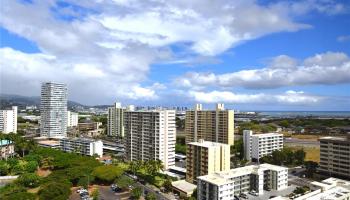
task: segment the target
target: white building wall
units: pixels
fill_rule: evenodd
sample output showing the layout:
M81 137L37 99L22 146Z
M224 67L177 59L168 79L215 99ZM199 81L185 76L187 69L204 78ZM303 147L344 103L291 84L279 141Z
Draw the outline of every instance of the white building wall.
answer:
M18 110L17 106L12 106L12 109L10 110L0 110L0 132L6 133L17 133L17 114Z
M48 82L42 84L41 89L41 105L40 109L41 117L41 128L40 132L41 136L52 138L61 138L67 136L67 88L66 84Z
M78 125L78 113L73 112L71 111L67 111L67 127L74 127Z

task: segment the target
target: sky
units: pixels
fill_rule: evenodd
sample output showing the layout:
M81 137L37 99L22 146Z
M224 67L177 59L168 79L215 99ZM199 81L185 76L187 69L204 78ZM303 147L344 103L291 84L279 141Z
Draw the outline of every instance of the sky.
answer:
M40 84L47 81L67 83L69 99L87 105L106 105L118 101L124 104L178 106L191 106L196 103L202 103L211 108L216 103L224 103L226 107L241 110L269 110L350 111L350 1L346 0L221 0L179 0L175 1L153 0L30 0L0 0L0 7L0 93L28 96L40 96Z

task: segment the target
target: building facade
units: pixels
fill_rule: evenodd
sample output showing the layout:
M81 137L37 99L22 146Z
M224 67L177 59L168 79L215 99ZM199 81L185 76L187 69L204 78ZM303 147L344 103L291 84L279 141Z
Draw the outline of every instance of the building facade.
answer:
M195 109L190 111L186 111L185 125L186 143L192 142L196 142L200 139L207 141L222 143L232 145L234 144L234 110L225 110L223 104L216 104L216 110L202 110L202 104L196 104Z
M209 174L214 172L225 171L230 170L230 145L226 144L207 141L201 139L197 142L188 143L186 151L187 151L186 166L186 180L191 183L195 183L197 177Z
M253 165L239 168L231 169L230 171L222 172L218 172L203 176L197 177L197 200L211 200L230 199L234 199L234 195L238 195L241 193L247 193L250 191L255 191L258 195L263 194L263 191L271 189L276 190L280 190L284 189L288 187L288 168L269 164L263 164L259 165Z
M41 118L41 128L40 132L41 136L45 137L54 138L61 138L67 136L67 88L66 84L47 82L42 84L41 89L41 104L40 108Z
M71 111L67 111L67 127L76 127L78 124L78 113L73 112Z
M7 134L8 133L17 133L17 114L18 110L17 106L12 106L11 110L0 110L0 132Z
M124 137L124 113L126 109L125 109L121 107L121 103L116 102L113 107L109 107L108 110L107 134L110 136L113 136Z
M136 160L140 160L144 161L151 160L161 160L165 170L175 165L175 144L176 138L175 115L175 110L154 110L152 111L126 111L124 114L125 142L126 158L131 161Z
M15 150L13 149L15 149L14 144L12 141L8 140L0 140L0 159L3 159L8 160L6 159L14 155L15 154Z
M62 151L79 153L80 154L90 156L97 155L102 158L103 152L103 142L100 140L96 140L84 138L63 138L61 139L60 140L60 146Z
M350 134L347 135L349 136L345 138L337 137L324 137L320 138L320 155L319 172L329 176L333 176L350 180Z
M256 161L260 159L261 157L272 154L273 151L283 149L283 134L275 133L255 134L250 130L244 130L243 132L244 154L245 159L249 161L252 160Z

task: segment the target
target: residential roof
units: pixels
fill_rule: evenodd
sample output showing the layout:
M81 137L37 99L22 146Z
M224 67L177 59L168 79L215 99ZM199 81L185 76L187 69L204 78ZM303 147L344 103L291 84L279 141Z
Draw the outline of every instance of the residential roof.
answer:
M189 144L197 146L205 147L209 148L210 147L228 146L230 145L227 144L219 143L208 141L200 140L197 142L192 142L187 144Z
M0 140L0 146L12 144L13 142L10 140Z
M184 180L178 180L180 181L176 181L172 182L172 186L179 190L180 190L188 194L194 193L193 192L197 187L197 186L188 182Z

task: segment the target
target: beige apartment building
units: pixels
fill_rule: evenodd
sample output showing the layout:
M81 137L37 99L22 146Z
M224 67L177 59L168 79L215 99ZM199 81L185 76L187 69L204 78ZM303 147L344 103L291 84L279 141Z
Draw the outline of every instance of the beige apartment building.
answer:
M185 127L186 143L199 141L200 138L204 140L232 145L234 144L234 110L224 110L224 104L216 104L216 110L202 110L202 105L197 103L193 111L186 111Z
M138 160L146 161L151 160L161 160L165 170L175 165L175 144L176 138L175 115L175 110L148 110L146 111L127 111L124 113L125 147L125 152L127 160L133 161Z
M188 182L195 183L197 177L209 174L214 172L225 171L230 169L230 145L226 144L218 143L207 141L201 139L197 142L192 142L187 144L186 172L186 179Z
M319 171L323 174L336 177L342 178L350 180L350 133L347 138L335 137L324 137L320 138L320 164Z

